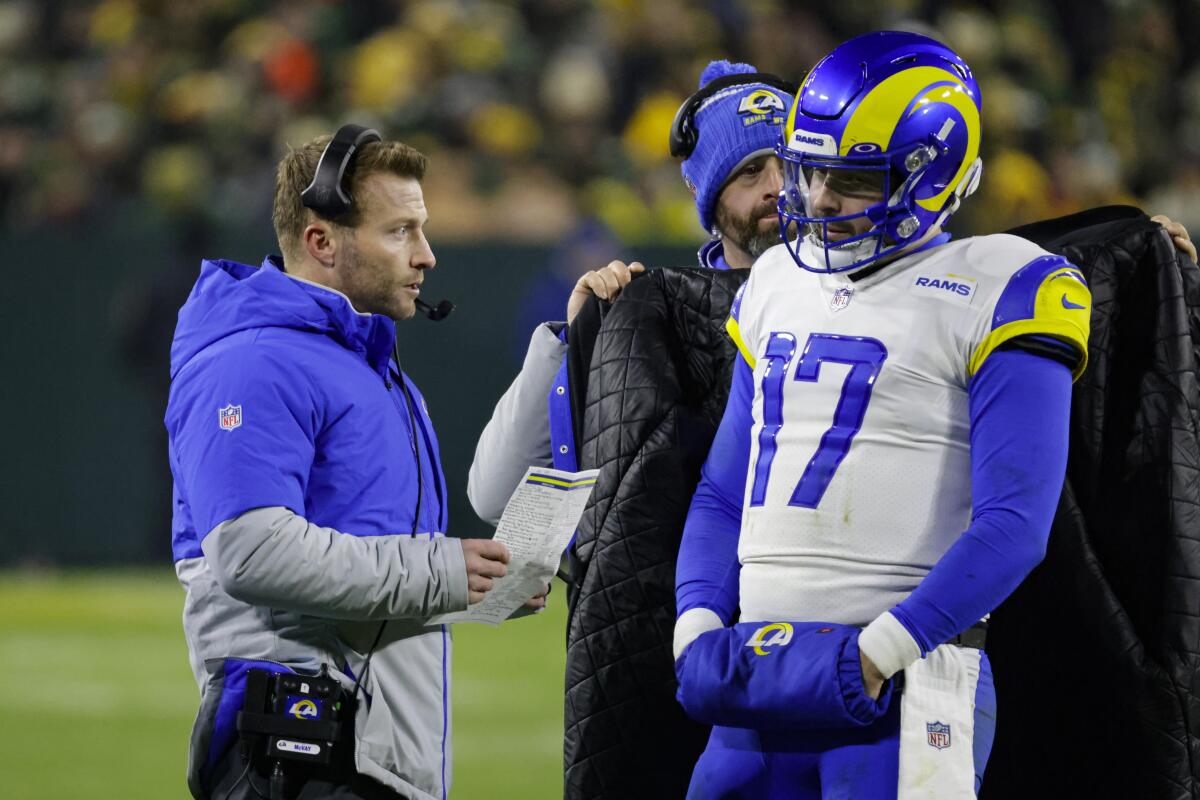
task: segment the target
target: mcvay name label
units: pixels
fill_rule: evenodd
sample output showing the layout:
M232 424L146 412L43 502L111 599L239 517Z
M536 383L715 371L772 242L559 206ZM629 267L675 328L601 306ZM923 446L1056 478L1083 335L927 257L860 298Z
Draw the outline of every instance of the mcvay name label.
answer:
M921 294L935 297L942 300L956 304L965 305L970 305L976 291L976 281L971 278L949 274L941 275L918 275L913 279L912 289Z
M322 749L320 745L313 743L293 741L284 739L277 740L276 747L280 750L297 753L314 756L319 755Z

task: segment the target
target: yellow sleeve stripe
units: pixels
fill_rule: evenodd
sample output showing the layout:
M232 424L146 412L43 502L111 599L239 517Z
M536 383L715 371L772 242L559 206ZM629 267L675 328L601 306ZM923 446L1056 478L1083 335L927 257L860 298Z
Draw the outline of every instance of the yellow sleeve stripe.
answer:
M725 327L728 334L751 369L754 369L756 365L756 360L747 346L741 334L739 325L736 319L731 316L726 321Z
M1072 372L1073 380L1077 380L1086 369L1088 358L1086 329L1081 331L1073 322L1029 319L1012 322L993 330L976 349L969 362L969 374L972 378L978 371L987 357L1002 345L1015 338L1025 335L1036 335L1051 336L1061 340L1075 347L1079 354L1079 362Z
M1091 294L1078 270L1068 265L1052 270L1042 278L1032 299L1027 293L1029 288L1022 288L1018 274L1009 285L1014 291L1010 299L1001 298L994 323L998 323L975 349L968 366L970 376L974 376L988 356L1006 342L1023 335L1041 335L1053 337L1073 346L1079 354L1079 361L1073 372L1073 378L1078 379L1087 367L1091 306ZM1021 308L1020 313L1013 313L1016 308Z

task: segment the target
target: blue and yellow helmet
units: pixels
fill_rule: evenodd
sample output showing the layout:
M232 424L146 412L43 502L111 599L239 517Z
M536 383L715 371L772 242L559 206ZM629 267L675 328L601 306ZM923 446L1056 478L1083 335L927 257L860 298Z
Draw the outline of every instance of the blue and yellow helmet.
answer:
M981 136L979 88L967 64L947 46L923 35L901 32L877 32L857 37L836 48L810 72L795 98L778 151L784 163L785 183L779 202L782 235L798 265L814 272L840 272L857 269L900 252L946 220L978 185L983 164L978 156ZM818 180L880 193L883 199L858 213L827 217L810 202ZM846 234L853 220L865 218L872 223L868 231L830 242L830 225ZM798 226L795 237L789 229Z

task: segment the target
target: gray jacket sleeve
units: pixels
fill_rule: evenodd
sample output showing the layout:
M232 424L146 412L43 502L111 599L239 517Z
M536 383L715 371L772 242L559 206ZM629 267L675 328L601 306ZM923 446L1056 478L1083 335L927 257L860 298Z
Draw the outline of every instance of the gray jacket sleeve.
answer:
M430 538L401 535L358 537L312 524L283 506L254 509L215 527L200 544L208 563L223 591L243 602L329 618L362 621L402 618L422 619L438 613L462 610L468 606L467 574L460 540L441 536Z
M528 466L548 467L552 465L548 412L548 397L554 378L567 354L567 346L559 340L556 331L562 323L543 323L533 333L521 371L497 404L491 418L481 434L469 472L467 494L474 510L481 519L495 525Z

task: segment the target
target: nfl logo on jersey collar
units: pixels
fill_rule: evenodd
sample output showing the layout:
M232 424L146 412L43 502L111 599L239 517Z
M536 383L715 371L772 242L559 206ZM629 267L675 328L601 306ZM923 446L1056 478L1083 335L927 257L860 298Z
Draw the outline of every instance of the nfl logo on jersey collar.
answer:
M835 290L832 295L830 300L829 307L834 312L843 310L849 305L854 293L854 287L850 286L844 286Z

